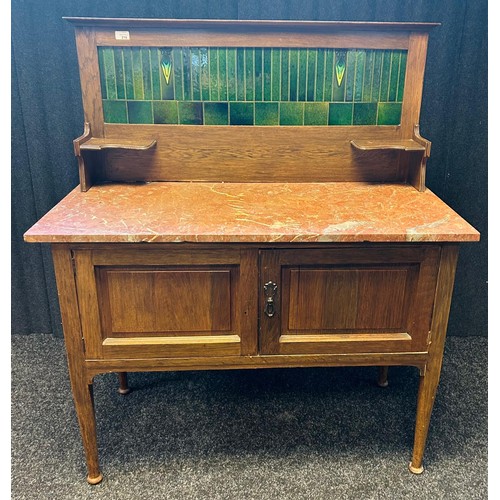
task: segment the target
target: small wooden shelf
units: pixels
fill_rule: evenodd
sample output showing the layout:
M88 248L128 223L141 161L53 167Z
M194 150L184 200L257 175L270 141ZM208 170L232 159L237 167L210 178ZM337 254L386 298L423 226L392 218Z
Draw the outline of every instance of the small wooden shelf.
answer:
M147 140L143 141L135 139L131 140L125 139L116 140L104 138L97 138L93 137L80 145L80 150L97 151L108 149L144 150L150 149L156 145L156 140Z
M366 140L354 140L350 141L351 145L355 148L362 151L381 150L401 150L410 152L413 151L420 151L425 152L427 147L411 139L401 139L399 140L382 141Z

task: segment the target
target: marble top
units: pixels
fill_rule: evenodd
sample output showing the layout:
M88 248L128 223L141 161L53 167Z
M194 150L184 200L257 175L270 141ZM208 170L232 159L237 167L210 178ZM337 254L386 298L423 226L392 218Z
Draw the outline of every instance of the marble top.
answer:
M399 184L335 183L193 183L156 182L145 184L108 184L92 187L88 192L81 192L78 186L24 234L25 241L58 243L69 242L94 243L111 242L267 242L293 243L306 242L386 242L479 241L479 234L476 230L429 190L420 193L412 186Z

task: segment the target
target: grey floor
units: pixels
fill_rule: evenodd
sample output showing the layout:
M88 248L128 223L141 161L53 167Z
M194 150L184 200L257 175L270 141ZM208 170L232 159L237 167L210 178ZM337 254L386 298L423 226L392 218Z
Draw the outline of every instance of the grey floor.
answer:
M12 499L327 499L487 499L487 345L485 337L448 338L442 375L433 415L425 458L426 472L418 477L407 472L412 444L418 374L415 368L399 367L390 369L390 387L382 390L375 385L375 368L302 369L210 372L144 373L129 376L134 391L126 397L117 395L115 374L97 376L94 384L103 482L95 487L87 484L81 443L70 392L63 341L48 335L17 335L12 337Z

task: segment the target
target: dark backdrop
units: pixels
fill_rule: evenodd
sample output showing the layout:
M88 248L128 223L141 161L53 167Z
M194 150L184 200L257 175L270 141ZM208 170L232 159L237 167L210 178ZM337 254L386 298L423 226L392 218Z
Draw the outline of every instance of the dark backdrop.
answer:
M62 333L50 252L47 245L23 244L22 234L71 190L78 182L76 161L72 152L72 139L82 134L83 116L73 28L60 17L67 16L186 18L266 19L338 20L441 22L442 26L431 31L421 117L421 134L432 141L432 155L428 163L427 186L482 233L480 244L462 244L449 328L450 335L487 335L487 0L316 0L310 1L286 0L152 0L147 2L134 0L49 0L12 0L12 333Z

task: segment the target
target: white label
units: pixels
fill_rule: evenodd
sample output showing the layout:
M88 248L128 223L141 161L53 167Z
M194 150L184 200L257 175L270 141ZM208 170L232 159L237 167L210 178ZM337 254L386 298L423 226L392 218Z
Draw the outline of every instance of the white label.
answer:
M130 38L130 36L129 31L115 31L115 39L118 40L129 40Z

